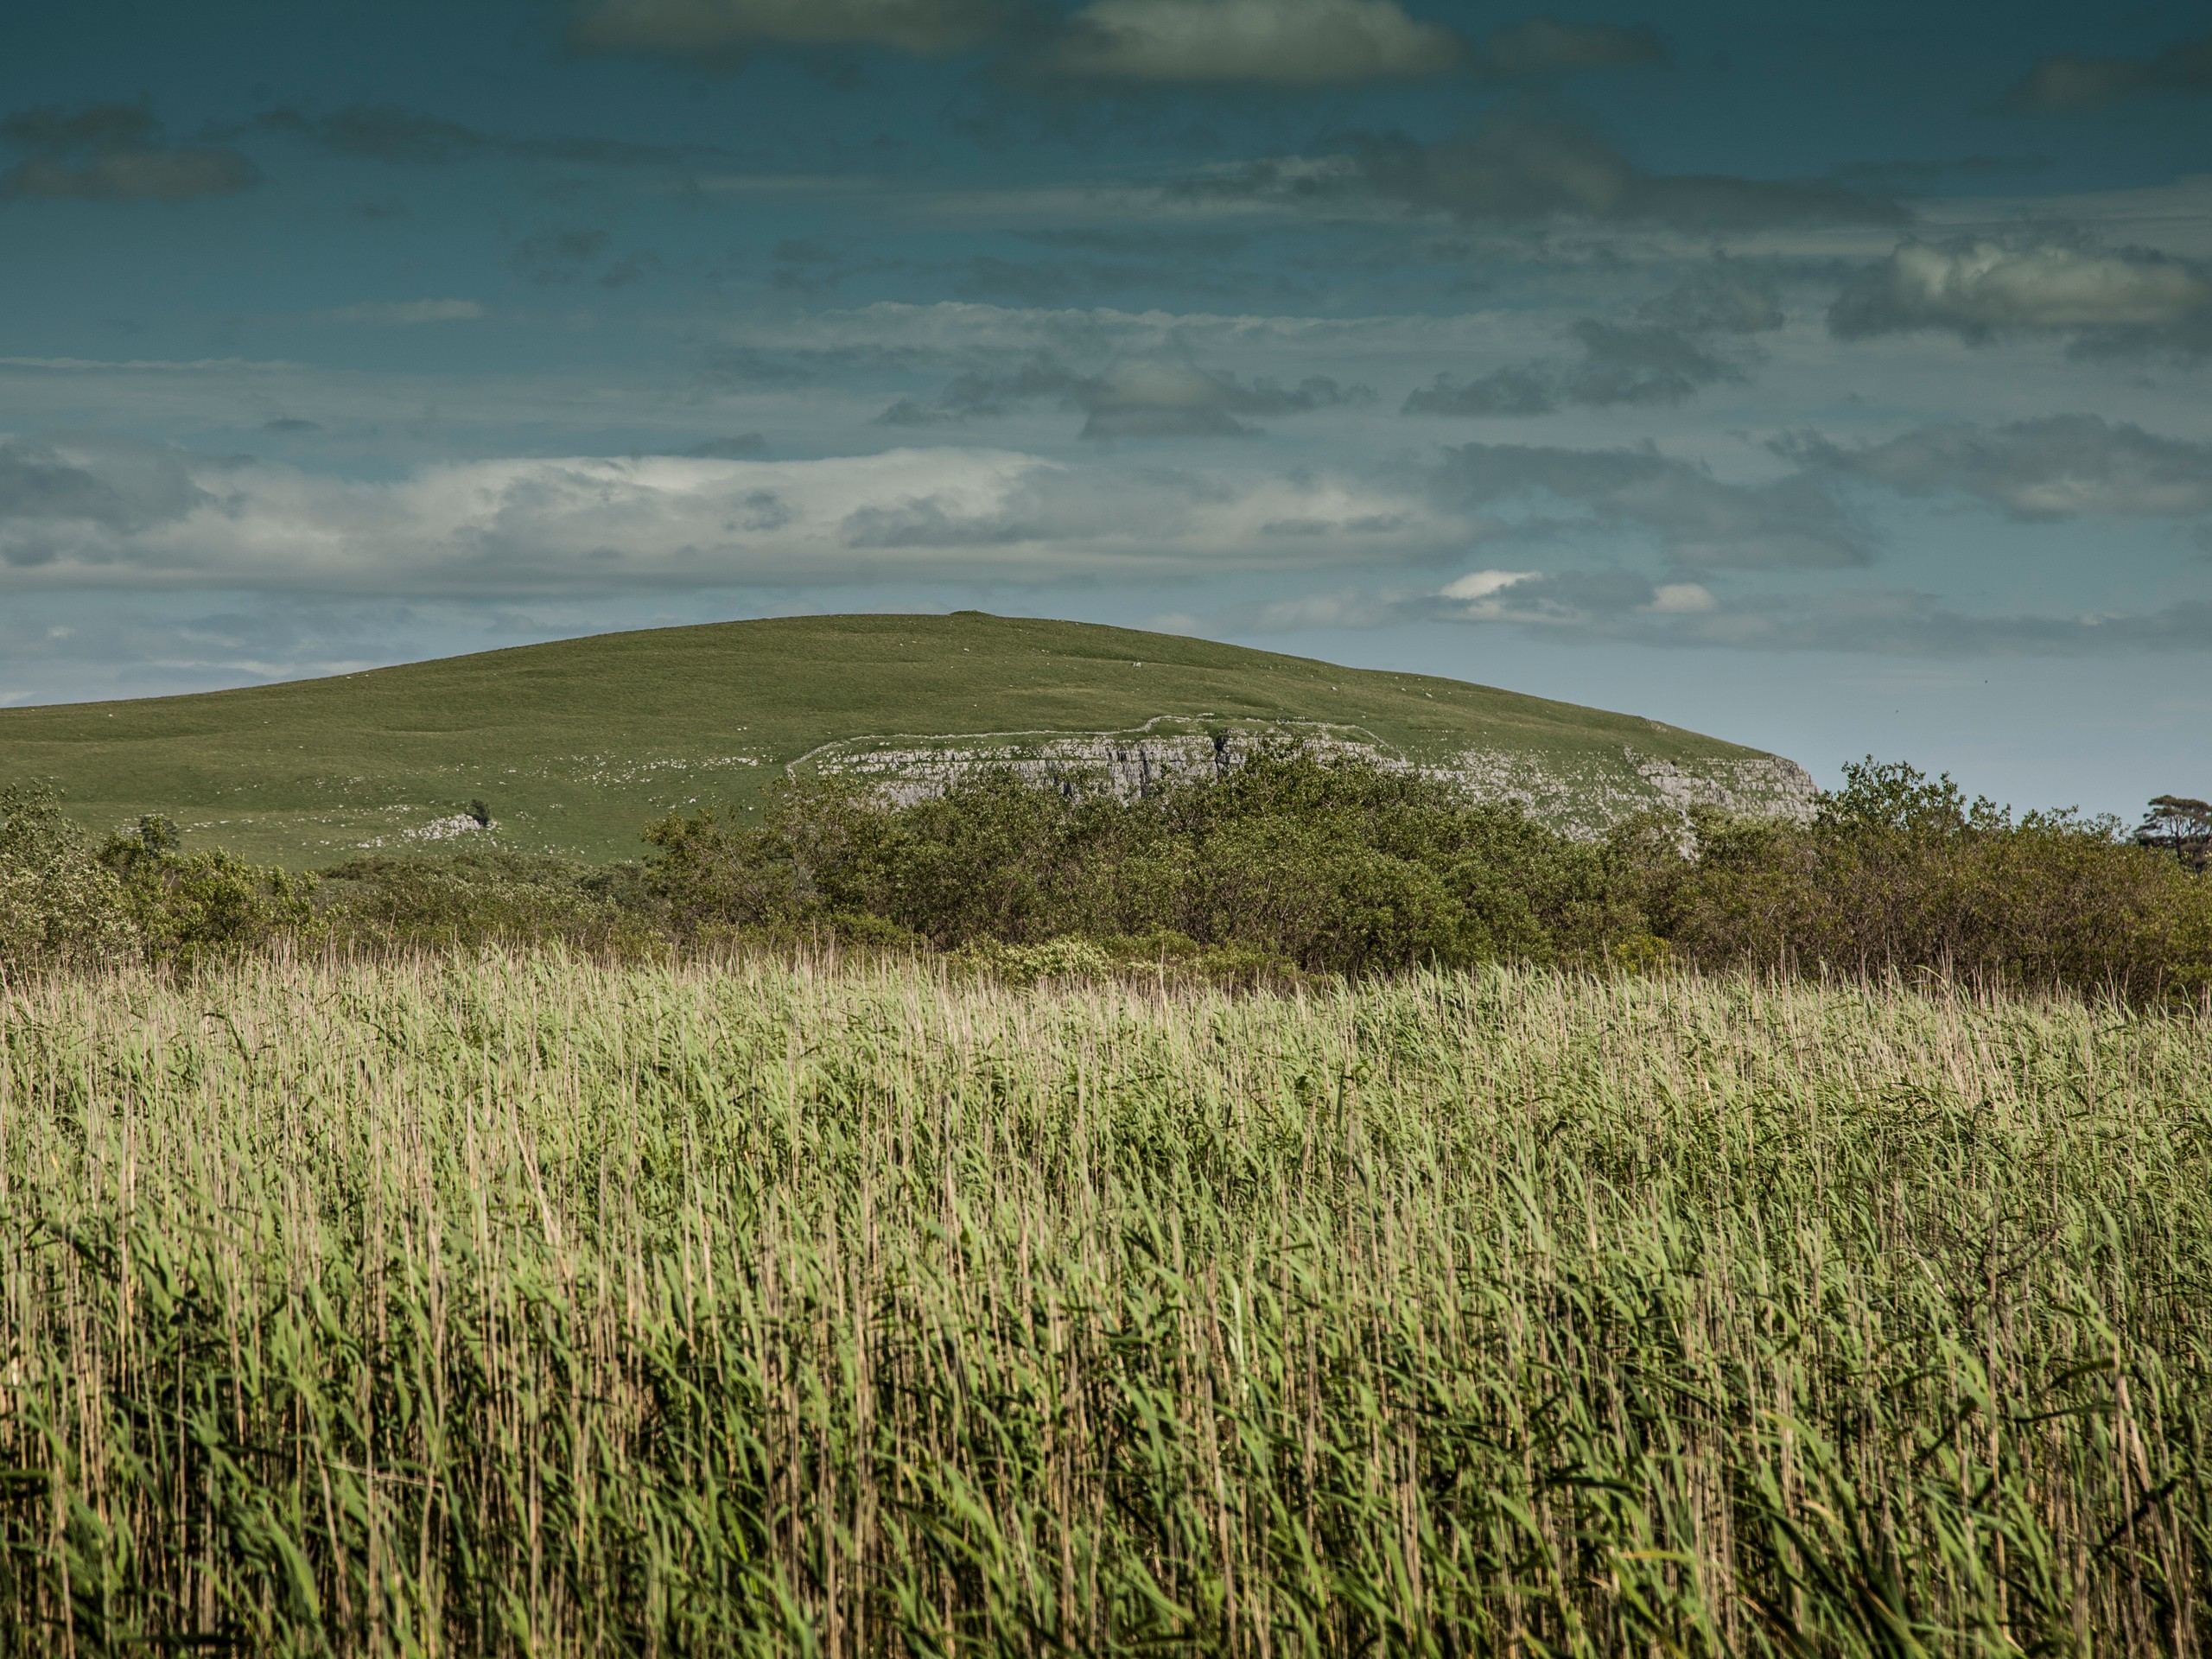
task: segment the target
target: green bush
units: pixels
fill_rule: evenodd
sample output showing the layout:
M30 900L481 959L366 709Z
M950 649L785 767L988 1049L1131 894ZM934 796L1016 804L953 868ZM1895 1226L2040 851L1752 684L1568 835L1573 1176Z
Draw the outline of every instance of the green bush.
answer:
M316 878L248 863L217 848L184 855L175 823L159 815L148 815L134 829L111 836L99 851L98 861L118 879L124 907L149 958L191 969L213 962L233 960L283 938L312 938L316 931L311 899Z
M63 814L54 791L44 784L29 783L0 791L0 968L26 968L51 963L109 961L129 956L140 943L120 881L85 847L82 836Z
M1867 974L1925 969L1972 982L2113 993L2132 1000L2201 995L2212 982L2212 886L2171 856L2129 842L2118 822L2063 813L2011 814L1984 799L1968 802L1948 776L1932 779L1908 766L1870 760L1845 766L1846 788L1826 798L1810 825L1694 817L1690 858L1663 848L1669 825L1647 819L1615 835L1614 849L1637 874L1652 926L1684 958L1712 968L1751 963L1790 971Z
M660 934L637 887L635 868L594 869L549 856L474 849L439 855L367 855L323 870L316 898L321 921L334 943L347 948L435 949L490 944L525 944L556 940L592 950L642 948Z

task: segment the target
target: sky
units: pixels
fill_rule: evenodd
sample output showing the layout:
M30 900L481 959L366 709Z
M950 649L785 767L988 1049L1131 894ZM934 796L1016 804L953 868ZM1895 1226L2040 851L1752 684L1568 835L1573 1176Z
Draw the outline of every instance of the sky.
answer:
M2149 795L2212 790L2212 32L2191 5L1598 3L1547 12L1425 0L201 0L190 6L94 0L10 14L0 53L0 706L239 686L620 628L811 612L980 608L1173 631L1629 710L1792 756L1827 783L1859 755L1905 760L2014 804L2136 815Z

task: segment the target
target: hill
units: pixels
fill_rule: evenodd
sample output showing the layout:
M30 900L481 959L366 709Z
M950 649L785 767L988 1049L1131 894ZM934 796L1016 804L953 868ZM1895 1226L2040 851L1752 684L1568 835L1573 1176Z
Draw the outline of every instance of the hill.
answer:
M1187 769L1284 722L1323 740L1459 777L1478 794L1522 798L1555 821L1592 827L1637 805L1701 797L1754 809L1802 810L1810 781L1790 762L1654 721L1440 678L1349 668L1178 636L965 612L948 616L816 616L615 633L310 680L185 696L0 710L0 782L41 777L58 785L73 816L99 832L154 810L175 816L189 840L299 868L332 861L360 847L404 848L478 832L467 804L487 804L502 844L603 861L634 854L644 823L676 807L753 807L786 768L854 769L912 791L976 760L1100 766L1130 779Z

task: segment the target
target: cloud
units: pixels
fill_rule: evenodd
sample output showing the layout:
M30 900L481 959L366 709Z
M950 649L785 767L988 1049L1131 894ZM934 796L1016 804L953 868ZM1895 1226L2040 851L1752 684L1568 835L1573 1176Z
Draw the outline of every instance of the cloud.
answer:
M1425 621L1512 626L1561 642L1770 652L1824 652L1942 660L1979 656L2050 657L2200 652L2212 647L2212 602L2187 600L2150 611L2060 614L1965 613L1929 594L1906 590L1859 588L1796 598L1768 594L1726 599L1699 582L1653 582L1633 570L1604 569L1548 572L1479 569L1430 593L1351 588L1232 609L1211 620L1216 630L1277 632L1314 626L1374 627Z
M2177 41L2148 58L2096 58L2071 55L2053 56L2040 60L2002 96L2000 107L2016 113L2071 113L2098 107L2125 99L2158 92L2202 95L2212 92L2212 35Z
M753 459L764 455L769 447L763 434L753 432L702 440L677 453L690 458L729 460Z
M2212 444L2158 436L2128 423L2110 423L2095 415L2068 414L1986 428L1963 423L1929 427L1879 443L1846 449L1815 435L1786 440L1777 448L1801 464L1878 484L1910 497L1960 495L1987 504L2021 521L2063 519L2087 514L2157 518L2187 518L2212 512Z
M780 390L821 383L845 374L894 372L908 369L924 354L920 348L861 340L849 344L819 346L728 346L711 347L702 356L701 374L711 385L730 391Z
M1231 437L1256 435L1239 416L1292 415L1373 401L1372 390L1323 375L1310 376L1292 387L1264 377L1244 382L1230 372L1204 369L1180 354L1121 359L1096 375L1083 375L1049 355L1039 355L1007 372L967 372L955 378L936 401L926 404L902 397L877 417L878 424L923 426L1001 416L1047 397L1089 416L1079 436L1092 439L1175 436Z
M1563 367L1547 364L1504 368L1468 381L1441 372L1431 385L1416 389L1404 400L1402 414L1529 416L1551 413L1566 405L1596 407L1670 407L1684 403L1701 387L1725 379L1742 379L1741 371L1681 329L1643 324L1622 325L1583 319L1569 330L1586 349L1583 361Z
M1664 64L1669 54L1656 32L1648 28L1623 29L1617 26L1569 23L1539 16L1491 35L1481 54L1478 66L1484 73L1499 78L1525 79L1569 73L1605 67Z
M1644 172L1591 128L1548 111L1524 107L1496 111L1454 137L1428 143L1396 132L1354 134L1350 153L1338 156L1279 158L1248 162L1179 181L1166 192L1170 200L1241 201L1308 212L1374 201L1484 223L1531 224L1556 219L1621 226L1644 225L1709 233L1789 226L1903 225L1912 216L1895 201L1828 180L1758 180L1723 175L1659 175Z
M1739 345L1732 356L1715 346L1713 335L1740 337L1778 328L1784 321L1770 276L1726 259L1716 261L1669 293L1638 308L1633 321L1623 324L1585 318L1568 330L1584 349L1581 361L1566 365L1547 363L1502 368L1483 377L1463 380L1446 372L1408 396L1401 412L1417 415L1527 417L1554 412L1563 407L1663 407L1681 404L1705 385L1746 378Z
M296 591L521 594L926 578L931 580L1307 568L1338 562L1419 559L1468 539L1467 522L1414 489L1328 473L1074 468L1006 449L942 448L794 461L654 456L486 460L425 467L388 482L347 481L267 461L221 460L162 446L109 441L16 438L0 445L0 588L200 587Z
M428 299L407 302L367 302L315 313L318 321L337 323L382 326L412 326L430 323L480 320L488 315L486 308L476 301L463 299Z
M99 438L38 440L13 437L0 439L0 569L25 569L53 563L58 556L53 538L81 525L104 535L131 534L178 521L215 499L196 480L192 459L161 446Z
M516 270L528 280L541 286L574 283L582 273L583 267L607 251L613 239L607 230L588 226L552 227L520 239L510 256Z
M319 432L324 429L321 423L307 418L290 416L278 416L264 423L261 429L270 433L288 435Z
M1459 505L1486 508L1516 501L1535 507L1554 501L1583 510L1583 518L1535 521L1532 528L1557 531L1584 527L1642 531L1656 538L1675 565L1698 569L1834 569L1864 564L1871 556L1871 537L1818 475L1801 471L1764 484L1730 484L1699 467L1646 448L1600 450L1480 443L1446 448L1437 486Z
M1829 332L1844 340L1917 330L1942 330L1977 342L2010 333L2058 333L2071 335L2086 349L2113 351L2169 346L2191 355L2212 350L2212 266L2144 248L2105 250L2068 240L2006 241L1967 238L1937 244L1910 239L1851 281L1828 310Z
M1780 303L1777 283L1771 270L1722 256L1713 260L1668 293L1637 308L1640 321L1697 334L1749 335L1781 329L1786 320Z
M1465 43L1452 29L1410 18L1395 0L1094 0L1071 16L1034 65L1046 73L1093 80L1163 84L1236 83L1293 87L1407 79L1437 74L1459 67L1467 56Z
M0 196L115 201L179 201L242 192L258 183L259 173L246 157L227 149L171 146L149 105L88 104L72 111L49 105L18 111L0 120L0 143L29 154L0 177Z
M586 50L697 59L711 63L728 61L748 48L763 46L881 47L919 56L938 56L981 46L1001 30L1010 10L998 0L590 0L576 20L572 39Z
M254 131L277 133L307 141L333 155L398 166L444 166L490 157L610 166L664 165L718 152L699 146L671 146L573 135L531 137L497 134L397 105L353 103L326 114L309 113L288 105L264 111L242 125L219 130L219 137L233 137Z
M1329 376L1313 376L1289 388L1265 377L1243 383L1228 372L1202 370L1185 359L1125 359L1077 389L1073 399L1090 416L1079 435L1085 438L1245 435L1253 432L1237 416L1292 415L1370 401L1374 394L1363 386L1345 386Z

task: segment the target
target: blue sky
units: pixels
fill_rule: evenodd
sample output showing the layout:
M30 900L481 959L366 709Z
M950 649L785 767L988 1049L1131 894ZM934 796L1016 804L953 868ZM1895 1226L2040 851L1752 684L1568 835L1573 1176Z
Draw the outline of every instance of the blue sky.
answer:
M2204 667L2212 643L2212 36L2193 7L1602 5L1543 12L1408 0L504 0L309 7L87 3L9 22L0 64L0 704L143 695L283 678L615 627L817 610L990 608L1165 628L1631 709L1791 754L1824 778L1861 753L1912 759L2006 800L2132 813L2152 792L2212 793Z

